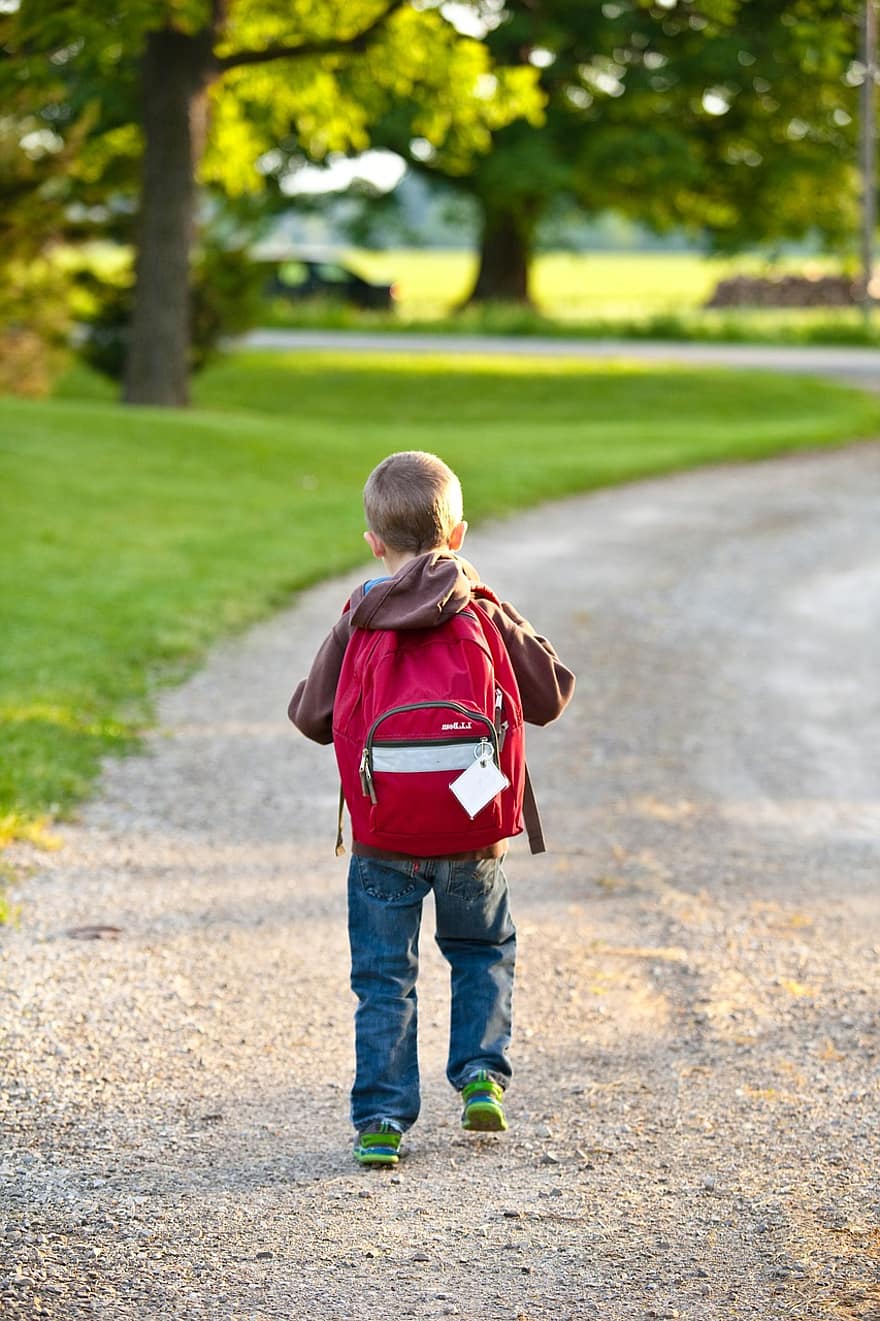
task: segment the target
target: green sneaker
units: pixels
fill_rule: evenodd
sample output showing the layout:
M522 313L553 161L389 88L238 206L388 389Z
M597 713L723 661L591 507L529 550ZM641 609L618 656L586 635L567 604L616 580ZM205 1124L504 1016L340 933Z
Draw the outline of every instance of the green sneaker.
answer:
M482 1070L470 1080L460 1092L464 1105L461 1120L462 1128L469 1131L488 1132L506 1131L508 1126L505 1117L502 1103L503 1093L501 1086L492 1079L486 1071Z
M399 1159L399 1150L402 1134L391 1121L377 1121L359 1133L353 1152L355 1159L365 1167L397 1165Z

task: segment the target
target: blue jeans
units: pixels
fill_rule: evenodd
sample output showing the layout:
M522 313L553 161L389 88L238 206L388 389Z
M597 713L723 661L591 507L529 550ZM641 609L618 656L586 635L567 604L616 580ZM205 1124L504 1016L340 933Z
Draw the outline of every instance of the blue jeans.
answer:
M352 962L351 984L359 1002L355 1013L356 1073L351 1099L352 1122L359 1131L378 1119L394 1120L403 1132L415 1122L420 1108L419 1070L417 1048L417 1002L418 946L423 900L434 890L437 944L451 967L451 1017L447 1078L458 1091L479 1070L486 1070L503 1088L510 1078L509 1050L516 941L508 903L508 889L501 858L477 861L430 859L389 861L353 856L349 871L349 932Z

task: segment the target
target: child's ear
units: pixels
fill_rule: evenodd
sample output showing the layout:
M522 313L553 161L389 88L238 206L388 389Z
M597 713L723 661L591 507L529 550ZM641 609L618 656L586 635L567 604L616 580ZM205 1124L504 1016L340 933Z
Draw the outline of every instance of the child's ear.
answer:
M449 549L455 552L461 549L468 526L467 521L461 521L452 529L447 544Z
M363 535L370 548L372 553L377 559L383 559L387 552L387 549L383 541L371 530L366 530Z

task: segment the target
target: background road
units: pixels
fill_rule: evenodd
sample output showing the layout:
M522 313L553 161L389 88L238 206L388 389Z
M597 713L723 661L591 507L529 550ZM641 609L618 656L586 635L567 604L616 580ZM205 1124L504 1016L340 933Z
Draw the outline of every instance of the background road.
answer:
M161 701L161 723L142 756L108 766L100 795L22 886L23 922L2 934L0 1309L4 1317L361 1319L460 1317L473 1321L781 1318L877 1321L880 1311L878 1096L880 957L880 686L876 680L880 613L880 447L872 445L741 468L711 470L594 494L481 529L466 548L489 582L526 612L581 675L574 705L558 725L533 733L530 758L553 852L532 860L517 842L508 861L521 948L509 1135L464 1136L443 1072L447 1006L444 969L425 924L421 1011L425 1104L405 1161L391 1177L354 1168L345 1108L352 1051L344 924L344 864L333 857L335 779L331 756L285 726L285 701L348 590L342 581L308 592L288 611L214 653L204 671ZM118 927L116 938L82 941L69 932L88 923Z
M669 341L603 340L559 338L408 334L373 334L357 332L262 330L253 332L243 340L244 347L299 350L324 349L398 353L491 354L577 358L596 361L625 359L650 362L671 362L685 366L705 366L761 369L826 376L865 389L880 390L880 350L856 348L767 346L763 345L689 343Z

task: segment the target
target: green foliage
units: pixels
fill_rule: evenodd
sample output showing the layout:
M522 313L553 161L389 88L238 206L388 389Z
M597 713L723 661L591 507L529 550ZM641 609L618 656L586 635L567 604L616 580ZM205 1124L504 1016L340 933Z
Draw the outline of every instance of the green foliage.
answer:
M184 674L212 640L266 613L308 583L356 564L363 554L360 488L368 469L389 450L418 447L442 453L462 474L470 519L498 516L537 501L698 463L753 458L872 433L880 423L880 401L814 381L743 373L702 372L524 359L381 358L258 354L212 365L197 381L198 412L128 410L122 427L107 384L79 368L52 402L0 401L0 486L5 496L0 531L0 635L0 822L20 833L33 819L66 811L87 792L104 754L125 751L149 717L156 683Z
M194 221L193 190L185 176L189 161L198 180L233 197L260 191L278 197L292 162L322 158L330 151L357 151L369 145L372 123L394 104L406 104L410 133L429 138L445 150L451 169L465 170L474 155L491 147L491 133L520 115L539 116L541 100L535 69L494 70L486 46L459 35L438 9L396 0L223 0L136 0L124 6L73 0L24 0L10 13L0 14L0 95L17 95L26 82L35 120L62 152L81 124L89 123L87 140L54 192L56 214L137 243L137 198L150 241L140 247L129 339L126 399L158 403L182 402L188 397L185 360L188 328L182 275L189 261ZM107 298L97 361L105 370L124 336L119 322L124 294ZM228 318L232 285L226 280L224 309L216 298L196 309L194 325L204 327ZM158 298L159 278L169 270L179 273L163 306ZM177 149L179 169L166 167Z
M66 279L51 259L51 253L64 231L64 213L58 199L75 152L87 131L90 116L84 114L71 123L66 141L33 107L30 90L20 82L5 86L3 115L0 119L0 348L0 394L45 395L64 360L63 350L69 328ZM0 15L0 41L4 23Z
M278 63L232 68L213 92L212 138L202 169L202 177L234 194L264 188L267 176L282 177L300 154L320 161L330 152L357 152L370 146L373 123L401 106L410 136L420 136L443 150L451 170L466 170L475 155L490 149L492 132L518 116L539 119L543 97L537 88L537 70L494 68L486 45L458 34L438 11L404 6L395 11L362 53L291 57ZM331 25L327 11L308 39L346 34L363 28L375 4L358 19L356 7L345 5L344 18ZM227 48L231 58L248 27ZM276 20L271 30L280 41L281 28Z
M410 318L406 323L407 332L422 334L465 336L475 335L549 338L561 340L607 339L744 344L880 347L880 325L865 325L861 311L757 311L605 312L560 320L523 304L482 302L446 315ZM298 308L273 303L265 323L277 328L339 330L401 333L401 320L394 312L368 312L335 304L319 304Z
M83 335L77 350L83 360L100 373L116 381L121 380L124 371L133 296L133 276L129 269L113 276L97 274L87 265L75 274L74 302L82 309L79 320L83 328Z
M454 180L481 201L484 209L522 217L526 239L551 198L568 193L590 214L612 209L640 219L661 230L683 225L706 235L718 249L735 250L751 242L817 233L838 249L854 232L856 200L855 147L858 83L856 1L799 0L680 0L672 4L643 0L616 0L613 4L552 0L537 6L526 0L509 0L496 14L485 40L498 66L538 66L545 105L541 123L521 117L494 131L492 150L474 158L465 172L440 149L416 165ZM392 116L380 128L388 144L411 156L405 126Z
M242 334L257 324L262 303L261 292L264 275L251 261L248 253L241 249L228 249L205 244L197 255L193 268L192 293L192 364L194 370L201 370L213 359L224 339Z
M190 367L197 373L214 357L225 339L242 334L257 324L262 306L261 287L263 276L244 250L203 244L192 265ZM99 276L88 265L78 272L77 289L82 322L86 329L79 348L80 356L92 367L114 381L121 381L124 372L133 294L132 272L129 267Z
M529 68L495 69L486 45L461 35L435 10L368 0L344 0L318 5L309 0L230 0L218 24L207 1L145 0L123 6L74 0L60 7L52 0L23 0L17 13L0 18L0 35L8 57L0 67L0 93L27 81L32 118L64 140L87 111L90 131L70 164L62 199L110 209L97 223L109 223L121 197L135 192L142 144L139 128L138 62L149 30L169 26L205 42L215 63L206 65L206 79L211 85L211 130L200 179L232 196L264 190L304 155L320 161L330 151L359 151L370 144L372 121L398 102L406 102L411 132L442 146L456 169L491 146L491 133L521 114L537 120L543 98L537 87L537 71ZM276 48L289 56L247 63L251 54ZM364 43L354 40L387 12L391 16Z
M36 397L47 394L66 361L66 343L70 326L67 298L67 279L61 270L44 257L36 257L27 262L20 257L9 260L0 268L0 393Z
M12 126L10 152L19 174L28 153L23 120L28 119L32 138L43 139L44 149L35 162L46 186L40 187L41 233L50 223L54 232L70 237L82 222L70 214L70 207L107 209L118 189L131 194L135 185L140 143L130 130L137 121L137 72L148 16L160 7L144 3L121 6L76 2L59 5L50 0L23 0L14 12L0 15L0 93L6 107L11 103L19 107L21 122ZM32 228L25 197L16 195L5 212L5 220L22 228Z

